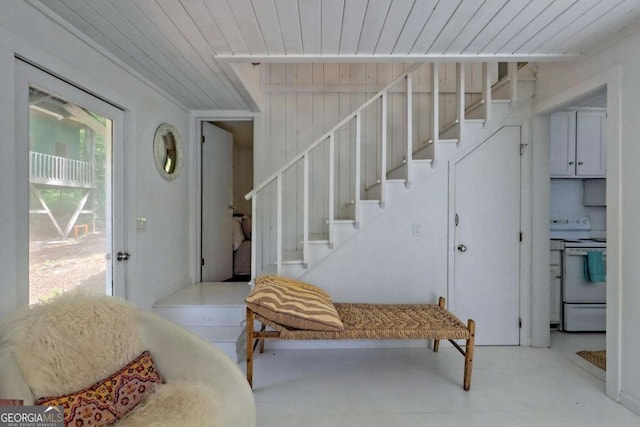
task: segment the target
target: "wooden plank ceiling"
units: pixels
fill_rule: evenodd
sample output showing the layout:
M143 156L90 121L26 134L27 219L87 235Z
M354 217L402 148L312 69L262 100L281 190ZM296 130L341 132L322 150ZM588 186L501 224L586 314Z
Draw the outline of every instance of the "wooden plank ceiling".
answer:
M247 104L223 70L232 59L257 62L298 60L316 62L346 60L370 62L396 60L405 62L454 56L511 57L521 60L546 60L587 53L640 19L640 0L45 0L33 0L42 11L55 13L190 109L246 109Z

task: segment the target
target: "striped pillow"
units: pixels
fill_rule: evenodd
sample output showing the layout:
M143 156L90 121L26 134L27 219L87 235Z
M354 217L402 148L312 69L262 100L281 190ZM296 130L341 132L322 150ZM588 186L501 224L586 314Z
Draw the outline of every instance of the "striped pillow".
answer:
M342 331L344 327L329 295L323 290L310 284L279 276L264 276L256 279L256 287L245 300L249 308L255 312L279 324L293 328L308 330Z

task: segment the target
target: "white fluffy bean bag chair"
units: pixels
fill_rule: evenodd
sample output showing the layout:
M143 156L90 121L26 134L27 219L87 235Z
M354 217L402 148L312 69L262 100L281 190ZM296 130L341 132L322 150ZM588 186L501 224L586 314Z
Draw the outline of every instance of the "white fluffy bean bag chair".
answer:
M119 426L213 426L252 427L256 424L255 403L252 392L241 370L221 351L193 334L163 318L136 308L123 300L114 297L78 294L67 294L45 303L21 309L0 322L0 397L7 399L22 399L25 405L33 405L38 398L64 395L84 389L116 372L145 350L150 352L157 370L167 383L160 385L140 404L115 424Z

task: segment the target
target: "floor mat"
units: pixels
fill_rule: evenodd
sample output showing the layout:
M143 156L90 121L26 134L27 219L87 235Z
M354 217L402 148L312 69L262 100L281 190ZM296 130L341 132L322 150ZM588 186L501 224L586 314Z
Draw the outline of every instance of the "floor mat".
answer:
M583 350L575 353L601 369L606 371L606 350L590 351Z

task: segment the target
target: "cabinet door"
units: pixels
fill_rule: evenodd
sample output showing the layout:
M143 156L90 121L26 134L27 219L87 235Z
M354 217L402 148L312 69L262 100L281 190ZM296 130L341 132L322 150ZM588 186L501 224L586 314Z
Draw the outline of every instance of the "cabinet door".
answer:
M576 136L576 112L561 111L550 115L550 173L551 177L568 177L575 176Z
M606 174L606 113L603 111L578 111L576 122L576 176L587 176L591 177L596 176L604 177Z
M550 265L550 285L551 283L550 292L550 324L560 324L561 300L561 283L562 279L561 272L561 267L557 265Z

